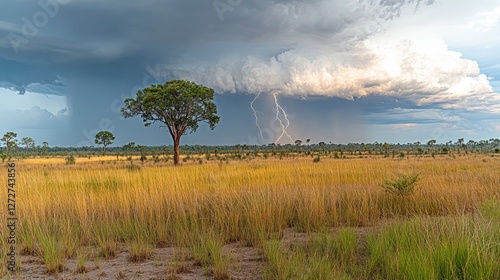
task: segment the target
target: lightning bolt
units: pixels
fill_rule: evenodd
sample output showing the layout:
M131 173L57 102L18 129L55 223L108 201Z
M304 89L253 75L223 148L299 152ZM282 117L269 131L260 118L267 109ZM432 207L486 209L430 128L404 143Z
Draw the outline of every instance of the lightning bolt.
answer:
M286 112L281 106L278 101L277 94L276 90L270 94L273 94L275 109L275 120L279 121L279 125L281 128L281 132L280 136L276 139L275 143L279 142L282 138L286 136L292 144L294 142L287 130L290 125L290 121ZM260 93L250 102L250 106L254 114L255 118L255 123L259 130L260 135L262 140L264 139L263 131L259 124L258 120L258 116L257 112L253 106L255 101L260 97L261 93ZM280 112L283 116L284 120L280 117Z
M250 106L254 113L255 118L255 122L258 128L260 133L261 139L264 139L262 130L258 122L258 119L257 112L253 106L253 104L257 99L260 95L262 93L260 93L250 102Z
M288 134L287 130L288 126L289 128L290 122L286 113L284 109L280 106L277 98L276 93L272 93L273 95L276 108L276 120L278 120L281 127L282 128L282 132L275 142L278 142L286 135L290 140L292 144L294 142L291 136ZM286 122L286 126L283 122L279 116L280 110L283 115L285 119Z

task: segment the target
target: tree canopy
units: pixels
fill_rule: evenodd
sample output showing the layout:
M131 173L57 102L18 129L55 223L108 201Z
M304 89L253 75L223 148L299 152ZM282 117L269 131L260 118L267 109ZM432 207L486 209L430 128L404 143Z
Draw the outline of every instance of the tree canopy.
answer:
M101 131L97 133L95 137L95 144L103 145L103 154L107 153L106 152L106 147L111 144L112 144L115 139L115 137L112 132L106 131Z
M165 124L174 142L174 164L179 164L179 149L181 136L196 131L200 122L206 122L212 130L220 119L217 115L217 109L216 105L213 101L214 95L214 90L205 86L197 84L193 82L182 80L172 80L162 84L155 84L138 91L135 99L129 98L125 100L125 106L121 108L122 115L126 118L137 116L142 117L145 127L158 122Z
M6 132L2 138L1 137L0 141L4 142L6 146L6 151L8 155L9 152L9 147L14 147L16 143L17 140L15 138L17 137L17 133L11 132Z
M21 143L25 148L25 149L27 153L28 149L36 147L35 146L35 140L30 137L24 137L21 139Z

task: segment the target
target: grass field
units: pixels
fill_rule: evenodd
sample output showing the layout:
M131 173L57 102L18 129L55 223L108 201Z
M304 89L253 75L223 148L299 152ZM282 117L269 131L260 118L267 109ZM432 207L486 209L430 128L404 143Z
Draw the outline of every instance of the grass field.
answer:
M77 158L75 165L66 165L63 159L27 159L17 162L17 180L16 193L18 220L17 234L19 259L17 278L31 272L31 263L23 263L23 257L44 266L43 275L67 274L78 279L97 272L122 254L127 256L123 265L152 262L155 266L154 279L196 279L193 273L201 269L199 277L223 279L500 279L500 157L470 156L456 158L448 157L399 159L381 158L322 159L317 163L306 157L290 159L259 159L225 162L189 162L177 167L164 163L131 163L114 157L86 159ZM390 195L383 189L384 182L414 174L419 176L414 192L406 196ZM244 248L251 248L256 254L251 270L242 276L246 264ZM125 271L117 271L117 275L107 272L108 279L132 279L133 275ZM5 259L7 240L2 238L0 256ZM161 249L172 250L172 258L158 256ZM2 166L0 180L7 182L7 168ZM0 218L5 222L7 205L3 202ZM7 275L4 261L0 266L0 275ZM2 237L8 234L4 225L0 230ZM5 187L0 197L7 196Z

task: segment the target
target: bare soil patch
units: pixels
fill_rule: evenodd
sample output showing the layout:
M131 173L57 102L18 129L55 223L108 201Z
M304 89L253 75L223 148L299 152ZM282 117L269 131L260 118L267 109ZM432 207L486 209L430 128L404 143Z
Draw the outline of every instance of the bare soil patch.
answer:
M183 280L196 279L214 279L210 267L201 267L194 262L191 252L186 248L178 248L170 247L153 249L152 257L142 262L130 262L130 253L126 250L126 246L122 244L115 257L108 260L100 258L96 254L88 253L92 255L85 265L85 272L77 273L77 259L66 259L63 272L51 274L46 274L46 267L41 258L34 256L18 256L21 262L20 271L11 279L45 279L49 280L62 279L74 280L81 279L100 279L104 280L119 279L179 279ZM223 246L223 254L230 256L230 271L231 279L262 279L263 268L265 264L257 250L252 247L245 247L238 243L234 243ZM98 250L88 247L89 252Z

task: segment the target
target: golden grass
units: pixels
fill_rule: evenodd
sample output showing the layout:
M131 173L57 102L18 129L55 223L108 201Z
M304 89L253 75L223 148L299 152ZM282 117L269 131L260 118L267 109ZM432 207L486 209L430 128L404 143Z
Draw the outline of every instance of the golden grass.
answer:
M17 163L17 198L19 225L18 238L25 252L31 252L44 240L50 240L57 254L63 253L68 257L76 254L81 246L92 245L101 248L101 256L113 257L117 241L132 244L167 244L190 247L206 234L215 234L222 242L241 241L260 246L265 239L280 238L285 228L293 227L297 230L308 232L340 226L362 226L374 224L383 219L421 215L433 216L462 214L475 211L481 203L494 197L500 198L500 158L464 157L453 159L449 157L401 159L322 159L316 164L309 158L257 160L225 163L191 164L176 167L166 164L145 163L140 170L130 170L125 167L131 163L124 161L115 161L116 157L96 157L89 160L77 158L77 165L64 165L64 158L52 159L28 159ZM416 192L408 197L388 196L380 185L399 174L420 174ZM55 260L54 271L60 267L60 255L47 257ZM3 166L0 179L5 182L7 172ZM0 234L4 236L5 227L1 227ZM2 210L2 221L7 218ZM44 248L42 253L51 252Z
M65 159L66 157L61 156L59 157L44 157L30 158L24 159L22 160L22 164L27 165L36 165L59 164L65 164ZM117 159L116 156L93 156L91 157L75 157L76 161L79 163L94 163L104 161L112 161ZM123 157L119 157L119 159L124 160L127 158L122 156ZM137 157L133 157L133 159L138 159L139 157L135 156Z

